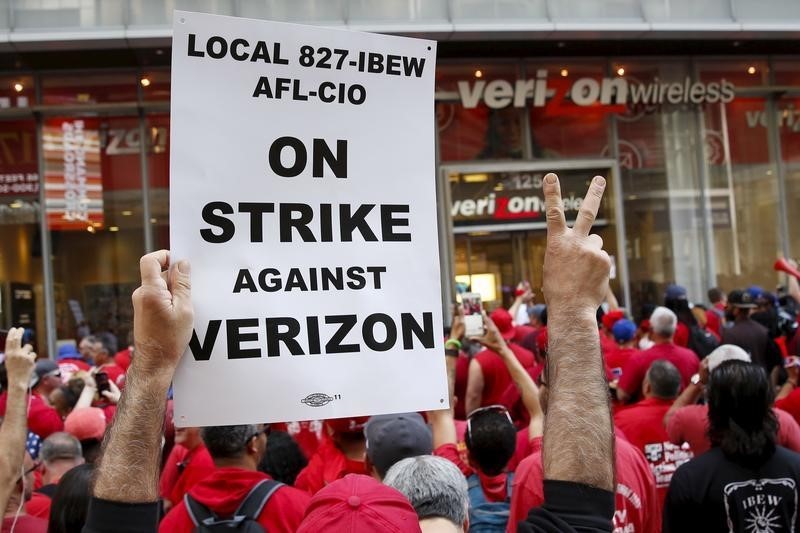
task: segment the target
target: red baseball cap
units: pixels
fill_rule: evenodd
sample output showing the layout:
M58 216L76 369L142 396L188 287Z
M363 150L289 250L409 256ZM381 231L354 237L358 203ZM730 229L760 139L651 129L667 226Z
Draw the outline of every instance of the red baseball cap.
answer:
M617 309L610 311L602 316L602 323L606 330L611 331L615 323L619 320L625 318L624 311Z
M64 430L72 435L79 440L90 440L88 439L102 440L104 436L107 424L106 416L102 409L95 407L75 408L66 418L64 422Z
M330 484L318 492L311 500L297 533L315 533L322 531L329 533L372 533L376 532L397 533L420 533L419 519L414 509L404 495L395 489L387 486L368 476L351 474Z
M513 320L509 312L503 308L496 308L490 315L491 319L497 327L504 339L509 340L515 336L515 329L513 325Z
M329 419L324 422L336 433L342 434L345 433L359 433L363 432L364 428L370 417L366 416L361 417Z

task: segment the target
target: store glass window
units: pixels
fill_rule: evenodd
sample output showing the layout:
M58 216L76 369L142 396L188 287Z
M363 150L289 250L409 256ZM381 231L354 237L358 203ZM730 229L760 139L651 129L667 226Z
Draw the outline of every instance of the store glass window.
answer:
M608 141L608 117L622 109L618 106L604 104L605 94L595 89L601 89L606 62L601 60L589 63L566 59L557 63L530 62L525 65L526 77L536 83L533 97L527 101L530 130L531 155L533 159L569 159L585 157L608 157L610 152Z
M144 70L140 76L139 83L142 89L142 99L147 102L154 101L160 101L169 102L170 96L170 84L171 82L169 70Z
M46 105L64 105L133 102L138 100L137 86L139 82L136 72L126 72L79 75L74 73L70 74L43 76L42 81L42 103Z
M14 326L21 326L27 330L28 338L39 354L47 355L43 284L41 234L39 230L41 212L39 199L40 177L37 158L36 139L36 125L34 119L0 121L0 298L0 326L4 329Z
M169 125L169 115L165 113L148 115L146 124L149 132L147 157L148 167L150 210L150 218L148 222L153 234L154 249L169 249Z
M13 109L11 108L23 109L31 107L35 102L35 89L33 77L28 75L20 75L16 76L4 76L0 77L0 109Z
M137 116L92 117L71 116L47 118L44 123L45 181L47 221L50 232L53 260L57 339L75 339L77 326L85 320L93 332L107 331L116 335L121 347L126 345L132 324L131 294L138 284L139 259L144 251L143 206L140 160L139 120Z
M776 84L794 87L798 89L778 99L776 120L778 127L782 160L784 165L786 197L785 202L789 236L788 248L791 257L800 259L800 62L788 60L778 60L774 62Z
M526 130L524 105L525 95L519 96L514 92L519 78L519 67L513 63L496 63L477 60L466 64L439 65L436 74L436 112L439 135L439 151L441 161L486 160L505 160L529 157L530 149Z
M703 147L698 132L696 107L686 102L691 100L691 82L688 61L633 61L620 59L613 62L613 72L627 80L628 96L627 109L617 117L618 145L626 229L629 276L634 312L638 312L640 304L662 302L665 284L675 282L687 287L690 298L700 301L704 299L709 271L706 262L704 220L701 198L700 156ZM721 84L695 90L695 101L700 102L721 97Z
M708 193L713 231L713 246L718 285L726 291L756 284L769 288L774 287L776 278L772 265L781 247L778 216L777 171L769 147L767 101L765 97L743 94L729 101L707 104L703 109L703 130L706 164L710 180ZM701 82L710 83L721 78L731 81L738 87L752 83L761 84L768 73L766 62L755 60L698 62L697 67Z

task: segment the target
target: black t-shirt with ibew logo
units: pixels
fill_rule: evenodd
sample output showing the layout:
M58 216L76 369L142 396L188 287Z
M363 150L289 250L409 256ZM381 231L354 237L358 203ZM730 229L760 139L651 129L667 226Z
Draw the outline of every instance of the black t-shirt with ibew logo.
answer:
M698 532L787 533L800 531L798 520L798 487L800 483L800 455L779 446L773 456L758 468L748 468L732 462L717 447L678 468L673 476L664 506L664 532Z

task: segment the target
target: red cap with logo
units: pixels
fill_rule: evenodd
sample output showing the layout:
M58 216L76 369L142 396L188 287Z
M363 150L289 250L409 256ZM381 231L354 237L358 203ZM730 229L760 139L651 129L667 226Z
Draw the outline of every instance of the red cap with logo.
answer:
M366 416L361 417L341 418L324 420L325 422L334 432L339 434L348 433L362 433L366 424L370 417Z
M509 340L514 337L516 331L513 325L513 320L509 312L503 308L496 308L490 315L491 319L497 327L500 332L502 337L506 340Z
M404 495L395 489L384 485L370 476L351 474L330 484L318 492L311 500L303 521L298 528L297 533L316 533L322 531L329 533L372 533L376 532L397 533L421 533L417 514Z

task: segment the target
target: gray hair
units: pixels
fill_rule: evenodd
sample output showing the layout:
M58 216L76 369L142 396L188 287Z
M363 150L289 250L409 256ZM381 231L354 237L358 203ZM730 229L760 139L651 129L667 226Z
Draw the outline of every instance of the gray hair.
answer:
M406 496L415 510L420 520L437 517L446 519L460 528L467 519L469 506L468 487L465 477L455 465L447 459L429 455L403 459L391 467L384 478L384 483L398 490Z
M672 337L675 333L677 326L677 317L675 313L666 307L657 307L650 316L650 325L653 332L658 335L664 337Z
M668 400L676 398L680 392L681 380L681 375L677 367L670 362L664 359L660 359L653 362L647 371L646 378L650 384L653 395L659 398Z
M245 450L248 439L259 433L256 425L233 425L231 426L217 426L205 427L201 429L201 437L211 457L215 459L224 458L238 458L244 455Z
M47 463L59 460L78 460L83 458L82 446L79 440L71 434L64 432L57 432L50 435L43 441L40 453L42 460Z

